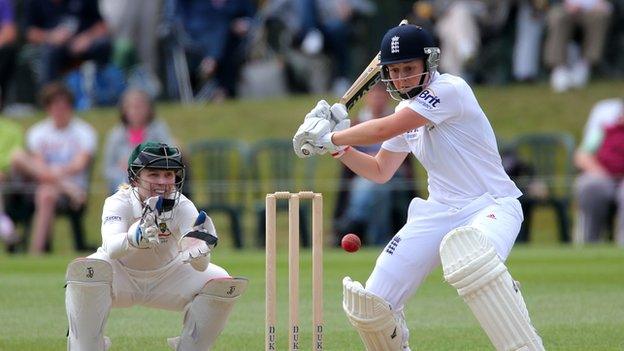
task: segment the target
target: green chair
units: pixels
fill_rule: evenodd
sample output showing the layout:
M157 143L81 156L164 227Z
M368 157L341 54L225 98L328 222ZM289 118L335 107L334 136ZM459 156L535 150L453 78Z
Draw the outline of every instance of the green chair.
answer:
M518 180L518 185L526 193L520 198L525 218L518 237L518 241L527 241L529 237L529 231L531 223L533 209L538 206L548 206L553 208L558 219L559 233L559 239L563 242L570 242L570 209L572 198L572 184L575 171L573 163L573 156L575 147L574 138L568 133L562 132L531 133L518 136L512 144L515 151L520 159L527 163L530 170L531 175Z
M194 171L193 180L197 203L201 204L200 208L209 214L216 213L224 213L230 218L234 247L240 250L243 246L243 219L245 207L247 172L246 174L247 145L240 141L228 139L193 142L189 147L190 155L190 162Z
M285 191L296 192L306 190L313 191L313 181L316 165L315 157L303 160L297 157L293 150L292 141L288 139L267 139L258 141L250 146L250 178L254 189L253 194L254 208L257 220L257 245L260 247L264 246L265 234L265 198L266 194L278 191ZM300 210L301 236L301 244L305 247L309 246L309 236L308 223L310 209L308 202L301 202ZM277 212L288 210L287 201L278 201Z

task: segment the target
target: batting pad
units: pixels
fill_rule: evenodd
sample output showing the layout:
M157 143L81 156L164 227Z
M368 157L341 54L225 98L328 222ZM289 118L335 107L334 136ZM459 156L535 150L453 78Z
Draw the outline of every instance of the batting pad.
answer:
M110 346L110 342L106 342L103 332L112 304L112 288L113 271L111 265L104 260L88 258L80 258L74 260L68 265L66 275L66 295L65 299L67 315L69 324L68 341L68 351L101 351L105 350Z
M170 346L176 350L183 351L205 351L209 349L224 328L235 303L240 296L246 289L248 285L248 279L239 277L229 278L219 278L208 281L201 291L188 306L185 316L183 329L180 337L174 338L168 340Z
M350 322L357 330L365 346L367 351L397 351L404 350L404 342L407 348L407 330L402 314L393 311L389 303L382 298L370 292L366 291L360 283L356 281L352 281L348 276L343 279L343 308Z
M503 262L497 254L493 246L479 230L473 227L460 227L448 233L444 238L440 246L440 254L445 280L459 291L458 293L468 305L493 344L498 351L531 351L544 350L541 339L531 324L527 309L517 284L512 278Z

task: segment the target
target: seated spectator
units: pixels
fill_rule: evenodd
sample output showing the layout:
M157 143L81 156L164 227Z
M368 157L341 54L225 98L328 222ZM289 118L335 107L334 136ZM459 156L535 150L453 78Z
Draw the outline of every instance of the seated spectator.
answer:
M22 148L23 142L23 130L18 124L10 120L0 118L0 240L6 244L11 245L17 242L19 238L15 230L14 224L11 218L7 215L4 200L4 195L8 193L11 189L9 185L11 169L11 159L14 153L18 152Z
M518 81L523 82L531 82L537 80L539 73L543 31L547 4L547 0L519 0L517 4L514 45L513 50L512 64L513 78Z
M100 66L108 62L110 51L110 41L107 27L100 15L97 1L89 0L30 0L25 7L26 33L27 42L35 48L37 53L33 68L38 81L42 85L60 78L64 71L86 60L93 60Z
M575 164L582 172L576 182L576 193L579 212L578 227L585 241L594 242L600 240L600 235L611 218L609 219L613 204L616 208L616 223L618 223L614 237L618 245L624 246L624 103L623 99L610 99L598 102L591 111L589 119L586 125L582 142L575 155Z
M325 48L330 55L334 64L332 77L336 77L332 83L332 93L338 96L342 95L350 86L349 72L350 58L350 37L352 33L350 23L357 13L372 13L375 9L374 5L368 1L338 0L298 0L300 24L299 34L294 38L300 45L302 51L307 54L316 54Z
M227 97L236 97L236 85L243 60L241 42L248 33L255 10L251 0L180 0L176 2L175 15L176 19L183 31L181 40L186 53L192 82L197 98L219 101Z
M130 89L123 94L120 105L120 123L109 132L106 141L104 153L104 176L107 182L109 193L114 193L119 185L128 182L127 165L127 157L136 146L147 141L152 141L173 144L169 129L164 121L155 119L154 105L149 95L142 90Z
M15 44L17 37L17 31L14 18L13 8L13 4L11 0L0 0L0 111L2 110L6 102L7 90L13 73L15 60Z
M336 206L336 210L334 227L338 238L351 232L361 237L362 241L370 245L385 245L394 232L393 213L393 204L400 200L395 196L397 190L412 189L411 183L408 188L403 182L410 181L411 169L402 166L390 182L382 184L376 183L356 175L347 168L343 166L341 178L346 181L341 188L345 193L339 195L339 205ZM384 84L376 84L365 97L366 104L354 122L359 123L372 119L386 116L393 113ZM374 155L379 151L381 144L361 146L358 150ZM414 194L410 193L408 201L412 199Z
M474 70L480 67L471 67L480 64L484 64L483 39L488 38L491 42L494 38L502 36L508 19L511 5L511 0L488 1L484 0L464 0L460 1L434 0L434 5L437 21L435 25L437 35L440 41L440 49L444 53L440 58L440 71L456 75L468 80L473 80ZM490 66L486 68L491 76L494 68Z
M307 59L296 58L290 55L286 59L293 71L295 85L304 85L304 91L315 93L324 93L329 87L335 95L341 96L351 84L349 67L352 63L350 52L352 50L353 22L359 15L370 16L377 10L375 4L368 0L271 0L266 2L263 11L266 17L281 24L284 40L289 42L288 48L282 48L290 51L291 46L297 54L302 53ZM324 63L312 72L306 72L311 63L309 58L318 56L325 51L331 60L331 72L324 72ZM332 83L325 77L318 77L321 75L335 77ZM299 75L304 75L305 82L300 82Z
M61 83L50 83L41 90L41 103L48 116L44 120L37 123L28 130L26 136L27 151L15 153L12 161L16 170L32 180L36 185L34 197L35 208L33 225L29 250L30 254L40 254L43 250L51 230L57 208L70 206L77 209L86 203L89 171L97 143L97 136L93 128L86 122L74 116L72 93Z
M127 72L130 86L140 86L154 98L158 96L161 89L161 85L157 75L158 69L158 55L157 44L158 26L161 18L160 14L163 2L162 0L100 0L100 8L108 26L114 37L112 60L115 65Z
M602 58L605 40L612 12L612 5L606 0L565 0L551 6L547 14L547 33L544 56L545 62L551 69L550 83L553 90L557 92L562 92L572 88L584 87L589 79L592 67ZM581 58L574 62L569 62L568 47L574 38L576 26L582 28Z

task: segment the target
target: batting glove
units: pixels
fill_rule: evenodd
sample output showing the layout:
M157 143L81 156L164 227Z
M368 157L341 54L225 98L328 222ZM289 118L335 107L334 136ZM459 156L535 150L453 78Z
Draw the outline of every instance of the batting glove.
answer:
M319 118L328 120L330 123L330 130L333 131L337 124L348 118L348 113L345 105L340 103L336 103L330 106L325 100L320 100L314 108L305 116L305 120L313 118Z
M309 157L313 154L304 154L301 149L306 144L310 144L313 146L319 145L320 138L326 134L330 133L332 127L330 122L322 118L314 117L305 119L303 123L299 128L293 139L293 148L296 154L301 158ZM314 153L325 153L327 150L318 149L319 152Z
M198 216L191 230L182 236L179 242L180 252L183 263L190 263L197 271L204 271L208 266L212 249L218 245L218 237L215 231L213 223L204 211L201 211Z

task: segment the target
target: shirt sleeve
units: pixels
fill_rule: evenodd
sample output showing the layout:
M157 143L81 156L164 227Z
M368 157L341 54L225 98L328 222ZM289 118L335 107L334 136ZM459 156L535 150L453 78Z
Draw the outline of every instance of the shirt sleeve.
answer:
M118 259L126 255L131 249L127 240L127 231L131 224L129 216L132 212L131 208L112 198L108 198L105 202L103 207L101 233L102 235L102 247L112 259Z
M26 136L26 145L27 149L31 152L37 152L39 147L40 141L40 137L41 133L39 131L39 125L35 125L27 131Z
M177 223L178 227L174 234L180 235L175 239L178 240L185 234L192 230L195 221L199 213L193 203L189 200L181 197L180 202L176 209L175 219L177 219Z
M79 139L82 150L90 154L94 155L97 143L97 135L92 127L84 121L84 125L82 122L81 125L79 135Z
M457 117L462 115L462 108L460 96L458 89L453 82L447 81L443 81L432 85L421 92L417 97L410 101L408 107L435 124L439 124L452 117Z
M411 151L407 142L403 134L401 134L385 141L382 143L381 148L385 149L392 152L411 152Z
M104 174L107 182L112 183L116 181L116 176L119 172L118 161L118 150L122 143L119 137L120 133L118 127L114 127L109 133L106 138L104 150Z

